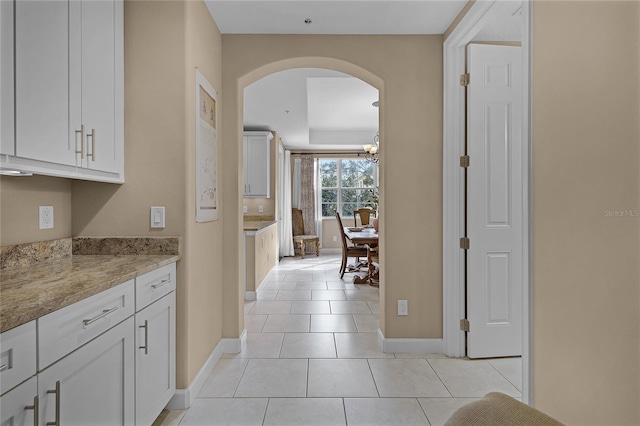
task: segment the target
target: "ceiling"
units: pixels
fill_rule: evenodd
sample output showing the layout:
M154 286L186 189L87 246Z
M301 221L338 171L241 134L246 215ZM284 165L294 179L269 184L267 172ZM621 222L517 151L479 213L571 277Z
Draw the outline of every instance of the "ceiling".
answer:
M328 70L307 68L288 70L270 75L246 87L244 97L244 126L246 130L277 130L287 149L322 151L362 150L362 144L370 144L378 128L378 109L370 104L378 98L377 90L360 80L345 74ZM443 34L467 2L463 0L286 0L279 1L260 0L204 0L222 34ZM520 41L520 1L507 1L500 16L479 32L473 41Z
M221 32L225 34L443 34L456 16L467 2L466 0L285 0L278 1L261 0L205 0L208 7ZM305 23L308 18L311 22Z

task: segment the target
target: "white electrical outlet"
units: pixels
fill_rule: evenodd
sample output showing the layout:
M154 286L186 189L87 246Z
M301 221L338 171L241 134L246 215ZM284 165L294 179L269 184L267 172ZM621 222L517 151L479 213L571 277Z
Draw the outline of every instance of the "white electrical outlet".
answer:
M244 205L243 206L243 213L248 213L248 206Z
M408 301L406 300L398 300L398 315L401 316L407 316L408 314Z
M332 238L335 243L337 240L337 236L333 236Z
M54 228L54 213L53 206L39 206L39 229L50 229Z
M264 211L264 207L263 205L259 205L258 207L258 211L259 213L263 213Z

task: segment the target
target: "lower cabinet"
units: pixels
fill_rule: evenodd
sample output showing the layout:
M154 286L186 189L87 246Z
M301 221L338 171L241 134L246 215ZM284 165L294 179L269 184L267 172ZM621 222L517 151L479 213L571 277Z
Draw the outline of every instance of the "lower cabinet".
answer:
M175 393L175 292L173 291L160 299L143 309L135 315L137 329L136 334L136 355L135 359L136 395L136 425L151 425Z
M92 425L134 425L134 392L134 318L130 318L107 331L91 342L68 355L38 374L38 395L40 403L39 424L44 426L48 424L85 426Z
M35 376L27 381L5 394L0 399L0 424L4 426L6 425L15 426L31 426L39 424L34 419L37 414L38 407L37 386L37 380Z

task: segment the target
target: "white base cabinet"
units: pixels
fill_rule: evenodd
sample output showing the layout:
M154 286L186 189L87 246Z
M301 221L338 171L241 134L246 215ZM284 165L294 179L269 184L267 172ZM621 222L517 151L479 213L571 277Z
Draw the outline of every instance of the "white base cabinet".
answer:
M3 426L33 426L39 424L34 419L37 415L38 400L37 393L37 380L35 376L24 383L7 393L0 398L0 424Z
M68 355L38 374L38 394L40 402L40 425L45 426L52 421L57 425L74 425L83 426L96 425L113 426L134 424L134 338L133 334L134 320L130 318L101 335L91 342Z
M137 329L136 358L135 362L136 374L136 425L151 425L175 393L175 291L171 293L135 314Z

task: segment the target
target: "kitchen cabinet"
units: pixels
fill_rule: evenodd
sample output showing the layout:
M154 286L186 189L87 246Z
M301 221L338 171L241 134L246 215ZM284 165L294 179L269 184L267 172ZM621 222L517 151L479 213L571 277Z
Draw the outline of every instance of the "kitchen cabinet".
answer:
M244 132L243 143L244 188L244 197L266 198L270 198L270 142L273 137L272 132Z
M19 0L15 2L15 148L13 152L3 150L2 168L56 176L112 182L123 182L124 133L123 82L123 0L41 1Z
M4 332L0 336L0 394L4 394L11 389L36 373L36 321L29 322Z
M0 424L4 425L19 426L31 426L37 424L37 420L39 401L37 394L37 380L35 376L19 386L0 397ZM36 420L34 423L34 416Z
M136 279L136 307L138 311L135 315L136 331L136 353L135 360L136 402L135 413L136 425L151 425L175 393L175 263Z
M66 356L38 374L38 393L40 404L40 425L44 426L53 421L57 425L134 425L134 318L129 318L105 332L87 344Z
M0 153L5 154L13 155L15 151L14 140L14 42L13 25L14 1L0 1Z
M270 271L277 263L279 258L278 243L278 232L277 222L256 231L245 231L245 299L250 300L255 300L255 293Z

